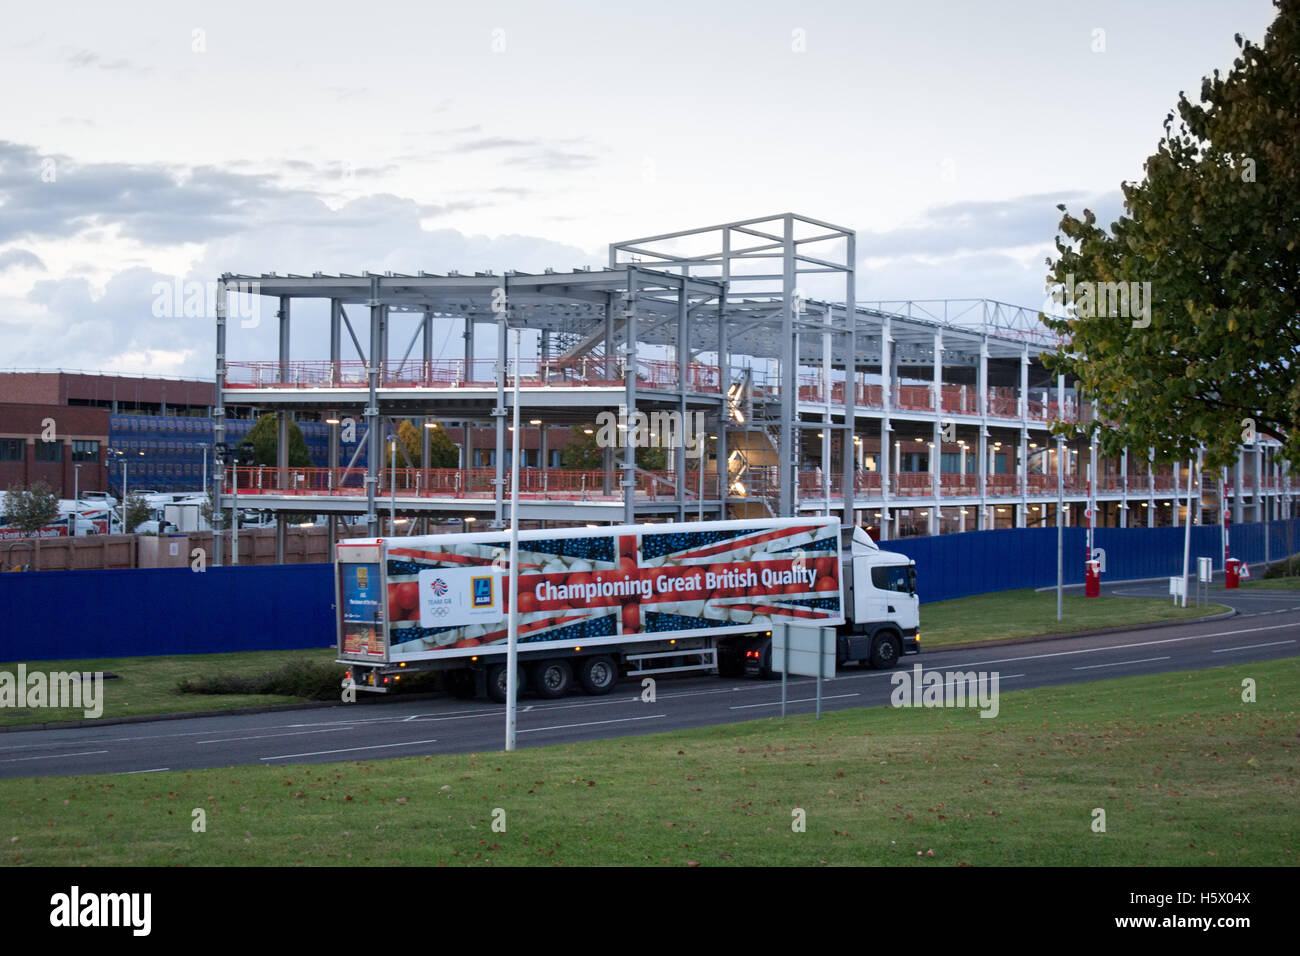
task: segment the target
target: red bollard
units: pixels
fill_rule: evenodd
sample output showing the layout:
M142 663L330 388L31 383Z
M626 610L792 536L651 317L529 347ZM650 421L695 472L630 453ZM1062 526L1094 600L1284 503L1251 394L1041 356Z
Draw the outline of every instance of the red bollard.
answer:
M1226 560L1225 579L1225 588L1230 589L1239 589L1239 559L1230 558Z
M1089 598L1100 597L1100 561L1094 560L1086 561L1085 596Z

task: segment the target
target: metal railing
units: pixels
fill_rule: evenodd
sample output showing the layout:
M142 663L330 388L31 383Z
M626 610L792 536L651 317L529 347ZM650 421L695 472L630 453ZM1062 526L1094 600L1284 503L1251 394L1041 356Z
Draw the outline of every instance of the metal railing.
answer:
M230 362L227 366L226 388L289 389L322 388L368 389L369 366L360 360L299 360L284 362L272 360ZM496 359L408 360L380 362L378 381L380 387L446 389L495 387L499 370ZM588 355L571 359L521 359L517 364L522 388L567 387L620 387L625 384L627 367L624 359ZM642 388L677 390L680 367L673 361L641 359L636 362L637 383ZM691 362L687 367L687 391L717 394L721 391L719 367ZM513 385L513 362L506 385Z

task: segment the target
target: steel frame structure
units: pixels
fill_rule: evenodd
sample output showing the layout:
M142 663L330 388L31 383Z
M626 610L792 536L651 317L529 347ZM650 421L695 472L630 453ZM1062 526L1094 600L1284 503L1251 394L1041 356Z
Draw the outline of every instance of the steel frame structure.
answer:
M1078 414L1064 378L1052 379L1035 357L1055 344L1033 311L987 299L860 303L856 300L855 233L846 228L792 212L611 243L607 269L493 274L222 275L217 295L215 442L224 441L226 402L260 406L278 415L280 475L288 475L288 425L292 412L312 409L337 422L343 410L358 409L365 425L368 454L362 489L342 487L336 424L331 429L329 476L318 494L264 494L258 505L275 511L364 514L368 535L378 535L384 468L382 422L402 417L494 423L495 453L490 498L421 494L400 496L404 515L480 513L502 528L508 519L505 455L513 376L521 375L521 412L543 425L587 423L596 411L702 413L711 427L713 469L706 489L706 455L692 477L683 449L669 449L669 473L652 476L637 467L633 442L605 452L605 478L593 500L558 500L545 494L520 506L520 519L567 522L679 518L756 508L780 515L839 512L846 525L862 520L864 506L879 514L882 538L897 510L929 507L929 533L939 533L941 507L974 508L976 529L996 524L991 503L1016 506L1015 525L1027 524L1032 501L1047 509L1056 491L1030 488L1031 437L1047 445L1051 415ZM227 360L227 294L251 288L278 302L278 357L262 364ZM293 303L297 298L329 301L328 360L302 362L291 357ZM1253 455L1253 507L1262 514L1265 486L1286 515L1293 511L1289 470L1264 461L1265 449ZM1151 523L1159 490L1153 470L1145 488L1130 487L1127 454L1118 487L1093 488L1092 500L1148 500ZM999 433L1018 449L1014 487L991 490L990 457ZM900 460L902 435L930 449L928 475L891 476L890 445ZM507 354L507 330L515 326L537 334L541 358L529 365ZM957 432L974 440L960 440L961 481L949 489L940 454ZM434 357L435 345L460 335L464 353L452 375ZM496 328L496 353L488 360L475 357L475 329L485 324ZM876 494L863 490L863 448L877 439ZM1239 521L1246 478L1238 461L1233 504ZM819 462L814 484L800 480L804 454ZM399 358L398 321L413 322L414 331ZM213 475L216 499L226 505L224 468ZM571 343L557 360L550 341ZM283 557L283 522L278 522L277 555ZM428 432L424 429L422 468L429 460ZM1087 497L1077 488L1069 499L1078 506ZM221 535L216 535L214 561L221 562ZM972 474L966 474L968 452L975 451ZM397 510L396 474L389 485Z

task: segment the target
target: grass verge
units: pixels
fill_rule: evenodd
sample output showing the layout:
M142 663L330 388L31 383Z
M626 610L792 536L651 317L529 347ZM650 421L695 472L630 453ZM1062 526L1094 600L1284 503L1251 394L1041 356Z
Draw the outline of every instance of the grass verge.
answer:
M1056 621L1056 592L1037 592L1032 589L1019 589L925 604L920 609L920 628L923 648L995 640L1055 634L1200 617L1228 611L1228 607L1220 605L1182 608L1174 606L1170 599L1118 597L1106 595L1096 598L1067 593L1063 596L1063 620Z
M264 766L138 775L0 780L1 838L10 865L401 865L422 864L819 865L1295 865L1296 728L1300 710L1300 658L1004 693L998 718L982 719L975 710L868 708L830 713L821 721L797 717L536 749L326 765ZM1256 681L1259 702L1243 703L1242 679ZM1096 809L1105 810L1106 832L1093 832ZM793 832L794 811L805 811L805 832ZM193 830L201 809L206 830Z
M333 647L294 651L268 651L197 655L176 655L61 661L25 661L27 671L101 672L117 674L117 679L105 680L103 686L103 717L121 717L301 702L306 697L271 693L177 693L178 684L185 681L202 682L219 679L252 679L269 671L291 665L325 667L336 657ZM28 710L0 710L0 727L85 719L84 710L68 708L36 708ZM0 669L17 674L17 664L0 664Z
M1249 579L1240 583L1240 588L1268 590L1300 590L1300 576Z

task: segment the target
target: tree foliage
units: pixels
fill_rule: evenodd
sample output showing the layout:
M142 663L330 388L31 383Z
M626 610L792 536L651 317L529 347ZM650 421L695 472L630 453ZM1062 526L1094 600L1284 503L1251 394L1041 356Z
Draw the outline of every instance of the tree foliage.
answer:
M251 442L254 450L253 462L258 465L273 466L277 465L278 435L276 416L269 413L261 416L243 440ZM291 420L288 424L289 442L288 464L292 467L309 467L313 465L305 440L297 423Z
M457 468L459 461L459 450L440 424L430 429L423 429L429 433L430 441L430 453L429 468ZM398 426L398 436L410 462L411 467L421 468L422 437L420 433L422 429L415 426L411 421L403 419ZM398 457L398 467L406 467L399 450Z
M126 527L122 530L126 533L133 533L138 526L154 517L154 510L146 499L140 495L130 494L125 500Z
M594 430L590 435L582 434L580 439L574 438L560 453L561 468L565 470L577 470L598 471L604 469L603 449L598 445L597 436ZM667 449L652 447L638 447L635 453L635 461L638 468L650 471L663 471L667 466ZM624 460L625 449L617 448L615 452L614 470L620 469Z
M55 521L59 516L59 500L54 491L44 482L39 480L26 487L20 483L12 484L5 494L3 511L7 515L10 525L26 533L35 533L45 526Z
M1288 460L1300 463L1300 250L1300 170L1300 0L1274 0L1280 12L1260 46L1236 36L1239 52L1228 75L1204 77L1198 103L1182 94L1140 182L1122 184L1125 213L1106 231L1087 208L1079 218L1064 211L1048 276L1069 318L1043 317L1065 339L1060 355L1043 358L1049 368L1075 377L1103 424L1098 430L1104 453L1115 455L1123 447L1155 447L1159 458L1189 459L1204 444L1208 466L1224 466L1236 460L1238 446L1256 434L1278 439ZM1150 290L1148 316L1123 315L1123 298L1110 297L1109 309L1079 308L1080 296L1061 293L1064 285L1087 290L1100 283L1121 283L1130 291Z

